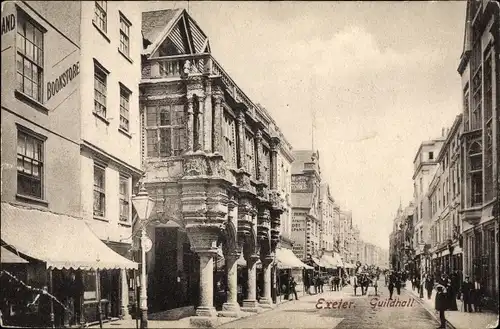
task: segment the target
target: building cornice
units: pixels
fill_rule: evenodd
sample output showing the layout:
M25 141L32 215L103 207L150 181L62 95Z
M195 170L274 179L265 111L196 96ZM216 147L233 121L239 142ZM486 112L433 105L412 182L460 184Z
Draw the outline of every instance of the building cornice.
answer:
M460 114L456 116L456 117L449 132L448 131L447 137L444 143L441 148L436 161L440 162L444 156L447 151L452 139L453 139L459 134L459 130L461 126L462 120L462 114Z
M136 177L141 177L144 173L140 168L135 167L128 164L122 160L110 154L104 150L100 148L85 140L81 140L80 149L83 151L88 151L97 157L99 160L108 164L111 163L119 167L121 171Z

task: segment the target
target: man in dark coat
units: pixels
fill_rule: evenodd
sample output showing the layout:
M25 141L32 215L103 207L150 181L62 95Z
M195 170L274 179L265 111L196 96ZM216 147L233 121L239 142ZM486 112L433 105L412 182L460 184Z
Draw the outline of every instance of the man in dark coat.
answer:
M464 307L464 312L472 312L472 293L473 295L474 285L470 282L469 281L469 277L466 277L461 289Z
M430 299L431 299L432 292L434 283L432 278L431 275L427 274L425 280L425 288L427 292L427 298Z
M293 295L295 298L295 300L299 300L298 299L296 288L297 283L295 281L293 277L290 278L289 286L290 292L294 294Z
M397 294L400 295L401 289L401 276L397 275L396 278L395 283L394 285L397 291Z
M392 300L392 298L395 282L395 278L394 274L390 274L389 277L389 282L388 287L390 296L389 299Z
M440 325L437 329L444 329L446 328L446 324L445 311L447 308L447 297L445 292L443 286L439 285L436 287L437 291L435 299L435 309L440 312L439 313L440 321Z
M473 284L473 289L474 287L473 293L473 297L472 302L474 305L474 311L477 312L481 312L482 304L481 306L483 294L482 286L477 277L475 281Z

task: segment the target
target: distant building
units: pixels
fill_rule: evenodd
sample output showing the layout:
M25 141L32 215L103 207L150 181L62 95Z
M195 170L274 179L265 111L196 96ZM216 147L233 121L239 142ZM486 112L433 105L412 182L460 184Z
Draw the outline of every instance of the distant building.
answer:
M460 138L462 127L462 115L456 116L456 118L450 130L448 131L446 140L441 149L437 158L439 164L429 187L428 196L430 207L430 215L432 219L432 223L430 228L431 236L431 247L429 251L434 255L437 255L433 259L433 271L439 273L450 273L456 271L462 272L462 243L460 239L461 225L459 217L461 186L460 163Z
M416 154L413 162L414 166L413 182L414 186L414 197L413 202L415 209L413 219L413 246L416 255L415 262L417 268L421 274L430 271L430 263L431 265L430 255L426 252L430 246L430 230L431 222L429 206L429 202L427 196L429 184L433 177L438 164L437 157L442 146L445 140L444 130L442 136L433 140L422 142Z

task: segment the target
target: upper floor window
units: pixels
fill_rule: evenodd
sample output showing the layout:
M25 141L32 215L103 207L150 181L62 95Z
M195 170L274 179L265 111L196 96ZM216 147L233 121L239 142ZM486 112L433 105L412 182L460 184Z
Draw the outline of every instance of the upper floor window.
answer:
M43 66L44 58L43 33L40 27L30 18L22 12L18 11L17 36L16 40L17 48L16 60L17 66L17 72L16 76L17 86L17 90L41 103L43 102Z
M107 87L107 73L99 66L95 64L94 67L94 113L103 118L106 118L107 111L106 107Z
M428 158L429 160L433 160L434 159L434 155L433 152L429 152L428 154Z
M120 213L119 217L120 221L127 222L129 222L130 216L130 211L129 200L130 196L129 189L129 183L130 177L120 176L119 186L120 208Z
M130 28L131 24L130 23L124 16L120 14L120 48L119 48L122 53L128 57L129 56L130 56L129 44Z
M93 187L94 192L93 213L94 216L104 217L105 215L105 168L95 165L94 166L94 189Z
M121 86L120 89L120 120L119 127L125 131L129 132L129 113L130 95L130 91L125 88Z
M477 142L472 142L469 148L468 155L468 173L469 187L470 193L471 206L480 205L482 202L483 187L482 166L482 150L481 145Z
M247 169L253 178L255 178L255 156L254 158L255 145L254 141L253 136L246 132L245 137L245 147L246 163Z
M43 146L44 140L37 137L22 130L18 130L17 141L17 194L43 199Z
M469 90L468 85L467 85L464 90L463 97L463 123L464 131L468 131L470 129L469 124L469 113L470 109L469 102Z
M263 165L263 171L261 179L270 187L271 183L271 179L270 170L271 170L270 165L271 165L270 160L270 154L269 150L265 147L263 147L263 157L262 161Z
M99 29L101 29L103 32L107 32L107 1L95 1L95 4L94 17L93 21Z
M223 115L222 130L222 141L223 155L226 163L231 165L235 167L236 165L236 159L235 126L235 122L233 118L228 114L225 111Z
M146 112L147 147L147 157L163 157L180 155L185 149L185 122L184 105L154 105L146 107Z

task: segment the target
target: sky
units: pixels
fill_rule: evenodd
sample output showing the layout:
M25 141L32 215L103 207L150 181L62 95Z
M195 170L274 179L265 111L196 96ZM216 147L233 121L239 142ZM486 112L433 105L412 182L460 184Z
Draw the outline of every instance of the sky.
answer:
M143 11L184 7L209 37L212 54L253 102L262 104L273 117L288 140L296 150L313 148L312 123L315 116L314 149L319 150L322 179L330 184L332 194L340 207L353 211L353 222L359 226L363 240L388 249L393 218L400 203L406 205L413 199L413 159L421 142L440 136L443 127L449 127L461 110L461 84L457 68L462 50L466 1L424 2L222 2L149 1L142 4Z

